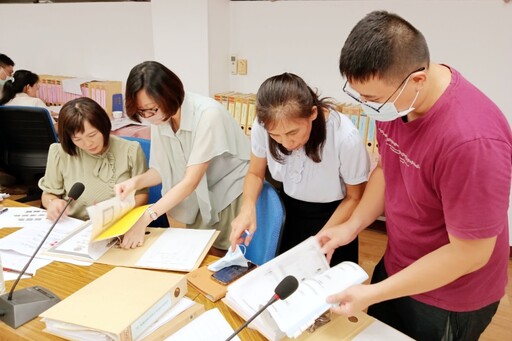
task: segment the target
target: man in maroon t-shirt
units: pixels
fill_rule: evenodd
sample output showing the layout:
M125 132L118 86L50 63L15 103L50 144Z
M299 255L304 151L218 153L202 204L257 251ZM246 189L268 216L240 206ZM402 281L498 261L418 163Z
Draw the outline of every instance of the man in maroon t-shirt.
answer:
M317 237L328 255L336 248L353 240L358 233L385 211L388 243L385 255L374 271L371 284L355 286L329 298L329 302L336 303L335 312L350 315L367 307L369 314L418 340L477 340L490 322L505 292L509 252L508 212L512 169L512 134L507 120L495 104L451 67L430 62L428 47L422 34L400 16L383 11L369 13L353 28L341 52L340 72L347 79L343 91L360 103L366 115L377 120L377 136L381 160L372 174L362 199L349 221L342 225L320 233Z

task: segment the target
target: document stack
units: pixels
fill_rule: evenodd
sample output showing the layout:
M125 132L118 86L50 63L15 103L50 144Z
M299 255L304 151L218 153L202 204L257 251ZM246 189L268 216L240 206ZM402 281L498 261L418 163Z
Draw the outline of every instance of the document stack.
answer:
M295 338L299 336L312 325L319 316L329 310L330 305L326 303L327 296L337 293L352 285L359 284L365 281L368 277L365 271L357 264L350 262L344 262L330 268L315 238L311 237L305 241L245 275L240 279L228 286L227 294L223 300L228 306L245 320L252 316L272 297L275 287L284 277L291 275L299 280L299 286L296 292L283 301L277 301L252 322L249 327L256 329L269 340L276 341L286 337Z
M144 213L148 205L135 207L135 192L133 192L124 200L120 200L117 196L88 207L87 211L91 219L83 224L67 235L47 250L46 255L68 258L91 262L92 261L111 265L188 272L197 269L220 232L215 230L172 228L151 228L147 231L143 245L129 251L119 248L113 247L120 239L138 220Z
M119 267L113 269L60 302L40 315L46 325L45 332L73 340L104 340L127 341L154 339L156 334L160 340L167 337L204 311L204 307L197 303L186 304L170 321L159 322L171 309L181 303L187 291L187 282L184 275L146 270ZM152 332L148 336L148 330Z
M61 106L70 100L81 97L88 97L99 103L111 118L113 111L123 111L122 89L122 85L121 81L111 81L86 79L82 79L71 77L44 74L39 76L40 80L40 87L36 96L40 98L49 106Z

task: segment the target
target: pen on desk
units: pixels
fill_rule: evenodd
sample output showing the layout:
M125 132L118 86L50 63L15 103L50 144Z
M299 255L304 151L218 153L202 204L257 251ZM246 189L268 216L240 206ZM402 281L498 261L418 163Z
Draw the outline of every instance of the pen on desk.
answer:
M0 209L0 214L2 214L7 211L8 211L8 208L5 207L5 208Z
M6 272L7 272L19 274L22 272L15 269L5 268L4 266L3 271ZM33 276L35 275L33 273L25 272L24 275Z

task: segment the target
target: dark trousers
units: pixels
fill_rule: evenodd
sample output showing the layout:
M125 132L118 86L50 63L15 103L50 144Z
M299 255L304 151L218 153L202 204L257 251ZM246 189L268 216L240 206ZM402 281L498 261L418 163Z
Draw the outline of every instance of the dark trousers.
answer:
M421 340L430 341L438 340L449 341L455 340L466 341L478 340L480 335L485 329L491 321L498 308L499 301L477 310L468 312L453 312L422 303L409 297L404 297L383 302L370 306L368 310L368 314L415 339L421 341ZM371 283L376 283L382 281L388 277L382 258L374 270Z
M328 203L314 203L298 200L291 197L282 191L282 197L286 213L286 218L280 245L279 254L284 252L297 245L311 236L315 235L326 223L339 205L341 200ZM330 265L333 266L344 261L350 261L358 263L358 238L348 244L337 249L334 253L331 260Z

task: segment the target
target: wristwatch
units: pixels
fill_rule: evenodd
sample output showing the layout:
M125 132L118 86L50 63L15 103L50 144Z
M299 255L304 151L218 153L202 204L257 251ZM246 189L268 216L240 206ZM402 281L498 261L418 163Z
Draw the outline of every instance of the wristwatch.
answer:
M148 213L150 217L153 221L157 220L159 216L158 215L151 207L151 206L146 209L146 210Z

